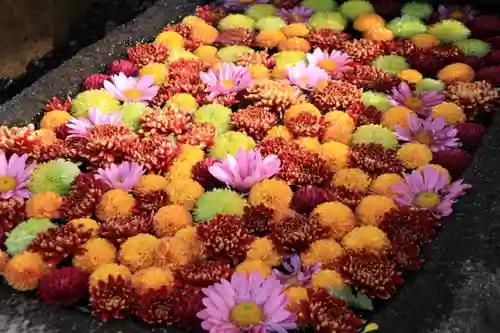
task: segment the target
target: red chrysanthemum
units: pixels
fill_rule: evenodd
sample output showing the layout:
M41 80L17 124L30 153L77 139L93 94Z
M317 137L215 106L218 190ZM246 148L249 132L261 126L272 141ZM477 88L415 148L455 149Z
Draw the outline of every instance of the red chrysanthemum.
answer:
M451 45L441 44L427 49L425 49L425 52L428 52L433 55L443 60L444 60L446 65L452 63L455 59L463 54L458 46L454 45Z
M277 124L278 118L276 114L265 108L251 106L244 109L241 109L231 114L231 125L234 130L241 131L258 140L262 140L270 128Z
M170 84L161 85L155 97L151 100L150 105L150 106L155 107L161 109L169 99L177 93L177 92Z
M52 99L47 102L44 108L44 112L48 112L56 110L68 111L69 112L71 108L71 100L68 96L63 102L57 97L52 97Z
M396 263L386 256L372 252L362 250L360 251L347 251L340 260L339 267L339 271L347 283L357 287L360 291L371 297L375 297L383 299L387 299L396 293L396 286L404 282L399 271L396 270Z
M244 209L243 219L244 225L248 233L257 236L264 236L268 234L270 229L270 225L274 216L274 211L261 204L255 206L246 206Z
M131 313L133 309L135 295L130 281L118 276L117 278L110 276L107 281L99 281L97 286L90 286L90 306L92 309L92 315L97 317L101 320L106 321L110 319L122 319L126 315Z
M161 173L167 172L175 159L179 153L179 148L171 142L170 138L166 136L153 136L149 138L144 138L135 146L131 155L131 161L141 164L148 170L152 172Z
M101 221L100 230L100 236L107 239L116 244L121 244L129 238L141 233L148 233L151 231L152 223L152 214L144 213L126 217L119 217L108 219L104 221Z
M138 132L140 136L149 137L159 135L181 134L188 130L192 121L192 117L190 113L173 108L169 108L161 113L153 112L149 112L143 115L140 119L141 128Z
M129 60L125 59L119 59L111 62L108 67L108 71L110 75L117 75L121 73L122 73L126 76L134 76L138 73L138 69L137 65L133 62Z
M271 2L274 6L278 8L291 9L300 5L301 0L272 0Z
M169 80L172 81L179 82L196 83L200 82L199 73L204 71L206 68L202 61L198 60L188 60L182 59L170 63L169 68Z
M154 213L162 207L168 204L168 195L166 191L162 189L157 191L149 192L143 192L139 191L133 192L137 203L137 210L141 213L147 213L149 214Z
M214 25L218 23L227 13L224 9L224 8L216 6L212 4L208 4L210 5L198 6L196 7L195 14L196 16L202 19L209 24Z
M300 112L299 114L293 117L285 119L285 125L295 137L314 137L318 138L322 137L325 131L328 126L328 122L323 116L319 116L312 114L308 112Z
M461 142L466 145L471 147L475 147L479 146L481 142L485 132L485 127L481 124L469 122L461 123L456 125L458 132L458 136Z
M329 52L335 50L343 49L346 41L350 38L349 34L337 31L333 29L323 28L315 28L310 31L307 39L310 44L312 49L316 48L320 48L321 50Z
M212 158L206 158L201 161L197 162L192 169L192 179L199 183L201 185L207 190L224 185L216 178L209 172L208 168L219 160Z
M11 127L0 125L0 150L5 151L8 156L15 153L20 155L24 153L28 153L32 151L35 146L39 145L41 141L41 137L35 134L35 128L33 124L28 125L23 127Z
M343 186L332 186L328 188L329 201L337 201L342 203L348 206L354 210L362 199L368 195L366 191L351 189L347 188Z
M386 54L397 55L406 57L416 52L420 52L412 41L408 39L394 39L390 41L385 41L381 43L384 49Z
M144 44L139 44L132 48L129 48L127 51L129 59L133 62L140 68L148 64L153 63L163 63L168 57L170 52L167 46L161 43L146 43Z
M486 14L482 15L476 16L472 22L470 22L469 27L473 35L477 38L481 38L481 39L500 35L500 17L494 14Z
M280 171L277 175L277 177L285 181L290 185L321 185L330 181L332 175L332 171L327 161L318 154L301 147L295 150L288 149L278 154L278 156L281 161L281 167Z
M380 56L385 54L385 49L383 44L379 42L366 39L355 39L346 41L343 45L343 50L347 52L351 57L355 61L360 62L364 64L368 64L372 62L376 58Z
M453 62L459 63L463 63L469 65L473 70L477 71L484 66L484 57L459 55L453 59Z
M385 18L393 18L399 16L399 15L401 11L402 3L396 0L373 0L372 2L375 9L375 12Z
M236 264L242 259L243 259L253 239L248 233L244 226L243 219L237 216L231 215L218 215L207 223L199 224L197 227L197 236L203 243L207 251L212 257L230 261Z
M177 136L178 142L188 144L193 146L197 146L203 149L207 147L211 147L214 143L216 135L216 128L213 124L209 123L195 123L184 133Z
M412 68L418 71L425 76L435 76L437 72L441 69L446 65L446 61L428 52L416 52L407 58Z
M262 155L262 156L275 155L279 155L280 153L290 149L293 150L300 149L300 147L297 143L293 142L291 143L287 141L281 137L273 137L262 141L259 145L259 149Z
M213 44L216 46L240 45L252 46L255 37L255 33L250 30L242 28L232 28L221 31L216 39Z
M473 119L479 112L490 112L498 101L500 94L496 88L486 81L476 81L474 82L458 82L447 86L444 92L447 100L456 104L464 108L464 110L469 119Z
M297 214L287 214L278 221L271 223L270 228L271 233L270 237L275 245L280 249L286 252L300 252L308 248L309 245L318 240L328 236L328 229L320 224L315 217L310 217L296 213Z
M343 81L348 82L355 85L359 88L362 88L368 90L373 90L381 92L390 92L393 87L397 86L400 82L400 80L394 76L382 70L369 65L361 65L359 66L352 67L349 71L345 72L342 78Z
M69 148L65 140L60 139L56 139L54 142L49 145L38 145L33 147L32 151L28 153L29 158L39 163L46 162L52 160L61 158L65 158L71 155Z
M358 102L352 104L347 110L347 114L352 118L357 126L361 126L371 124L380 124L382 116L382 114L376 107L372 106L365 107L362 102Z
M325 189L310 185L306 185L298 188L294 193L291 206L296 211L303 214L308 214L317 206L327 201L328 201L328 194Z
M396 151L393 149L388 149L377 143L370 143L366 144L359 144L355 145L350 148L348 162L350 167L359 168L366 172L375 178L384 173L394 173L399 174L403 172L404 168L400 160L396 156Z
M9 232L13 228L20 223L25 220L26 216L25 207L25 199L20 197L15 196L8 199L0 199L0 227L1 231L5 232Z
M472 155L464 150L460 149L446 149L438 152L434 154L433 163L438 164L447 169L452 175L456 176L460 175L462 171L468 167L472 160Z
M475 78L478 80L487 82L494 86L499 86L500 84L500 66L491 66L489 67L485 67L480 69L476 74Z
M484 62L487 66L498 65L500 64L500 50L498 49L494 49L489 52L486 57L482 58L484 59ZM498 38L498 39L500 43L500 38Z
M100 89L104 88L104 81L112 79L109 75L105 74L95 74L86 78L83 84L85 90L94 89Z
M70 306L87 295L88 289L88 275L86 272L75 267L64 267L52 271L42 277L39 282L39 288L37 294L44 302L51 304L56 304L66 306Z
M275 57L264 50L265 51L257 51L249 54L245 54L240 56L235 63L236 65L246 67L250 65L263 65L269 68L275 66Z
M355 85L344 81L329 81L325 87L314 89L311 94L311 103L321 110L326 110L346 109L350 107L353 103L360 102L362 97L362 90Z
M207 287L212 285L221 279L230 277L232 273L231 265L218 261L208 260L209 261L193 262L177 269L175 273L176 279L184 285L191 285L201 287Z

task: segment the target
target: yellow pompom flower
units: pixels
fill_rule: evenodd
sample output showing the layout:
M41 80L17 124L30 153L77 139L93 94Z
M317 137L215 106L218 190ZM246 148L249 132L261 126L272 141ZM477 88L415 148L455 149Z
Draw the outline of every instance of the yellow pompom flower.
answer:
M397 157L402 163L405 168L410 169L416 169L430 163L432 159L433 155L431 150L425 145L420 143L407 143L400 147L397 151Z
M380 16L374 13L364 13L360 15L354 20L353 25L354 29L360 32L364 32L370 30L374 28L383 27L385 26L385 22L383 18Z
M5 252L1 250L0 251L0 275L4 273L7 264L9 260L9 255Z
M310 103L300 103L292 106L285 111L284 116L284 121L289 120L294 118L300 114L301 112L305 112L315 116L321 117L321 113L320 111L317 107Z
M274 29L266 29L259 32L256 37L255 40L258 45L265 48L273 48L277 47L280 43L281 42L286 39L286 37L284 33L280 30Z
M135 271L152 266L154 262L154 257L160 242L160 240L153 236L148 234L138 234L127 239L125 242L121 244L119 252L119 261L123 264L130 268L131 271Z
M3 275L8 284L14 289L20 291L36 290L39 281L42 276L48 272L48 267L39 254L28 252L24 252L11 258L7 263L4 270Z
M338 290L342 290L346 285L343 278L337 271L330 269L323 269L313 274L311 281L312 288L325 288L327 289L334 288Z
M72 262L73 266L81 269L91 274L97 267L107 264L114 263L116 262L116 256L117 252L115 246L107 240L102 238L92 238L85 243L82 247L83 252L77 254L73 257Z
M310 51L311 50L311 46L307 39L300 37L289 37L283 40L282 40L278 46L279 51L298 51L306 53Z
M61 110L56 110L45 113L40 123L40 127L43 129L49 129L53 130L68 123L71 118L72 118L71 114L65 111Z
M391 247L391 244L386 234L380 229L374 226L362 226L354 229L348 233L344 236L341 242L342 246L347 250L359 251L360 250L365 250L379 253L384 251Z
M267 179L269 180L264 180L254 185L250 191L248 199L252 206L257 206L260 204L275 211L282 211L289 207L293 194L293 192L289 185L283 181L275 179Z
M200 148L200 147L187 144L181 144L180 147L180 153L175 160L177 162L186 162L192 164L190 165L195 165L195 164L203 159L205 155L204 151Z
M156 213L153 220L153 228L155 233L158 237L173 236L177 231L181 229L192 225L192 219L191 215L187 209L183 206L179 205L169 205L160 208Z
M350 140L352 134L355 128L355 124L353 119L346 113L342 111L331 111L326 114L325 117L329 124L323 136L323 141L326 142L331 141L335 141L340 142L344 144L348 144Z
M264 139L264 140L273 138L278 137L285 139L286 141L290 141L294 138L293 137L292 133L286 127L282 125L277 125L279 126L274 126L268 130Z
M312 243L307 251L300 253L301 261L304 266L311 266L317 263L322 263L322 267L326 268L335 266L338 260L344 253L342 246L338 242L333 239L321 239Z
M341 240L343 236L356 227L356 218L354 212L347 206L339 202L326 202L319 205L312 211L311 216L316 217L321 225L326 226L329 230L329 236L337 240Z
M358 220L360 224L364 225L368 225L377 226L386 213L390 210L397 207L394 201L390 198L380 195L370 195L365 197L361 200L356 208L355 213Z
M58 193L52 192L43 192L34 194L27 200L26 205L26 211L27 217L32 218L59 218L60 214L59 210L62 203L62 197Z
M412 37L411 40L415 45L416 47L421 48L428 48L436 46L440 44L440 40L436 37L430 34L419 34Z
M115 189L107 192L102 195L100 200L96 208L96 215L100 220L104 221L110 218L119 217L124 217L131 216L133 212L133 208L135 207L135 199L132 195L125 191L120 189Z
M78 219L75 219L68 222L78 228L82 228L81 229L86 232L91 230L92 234L91 237L96 237L98 234L100 230L100 226L99 225L95 220L87 218L82 218Z
M197 250L195 249L191 249L188 243L184 242L183 239L176 237L169 237L160 239L160 243L156 250L154 264L155 266L173 268L181 267L187 264L191 261L196 258L195 256L197 253L192 252Z
M360 190L364 190L368 188L371 182L370 176L362 170L358 168L347 168L336 171L338 172L334 176L332 181L335 186L343 186L350 189Z
M174 283L174 277L172 272L169 268L155 267L149 267L144 269L139 270L132 275L131 280L132 285L137 293L140 295L149 290L157 290L165 287L169 288L173 287Z
M200 258L204 255L204 246L202 241L197 238L196 231L196 226L189 226L191 227L186 227L177 231L174 238L182 240L183 243L187 245L188 248L193 259Z
M268 68L265 65L261 64L254 64L248 66L251 78L255 80L266 79L270 78L270 73Z
M247 252L246 256L246 260L259 260L266 263L270 266L277 266L281 264L282 257L275 248L273 242L269 238L266 237L262 238L256 238L252 243L249 250Z
M287 296L289 299L288 303L286 307L289 311L298 311L300 306L300 303L308 299L308 296L307 289L303 287L296 286L292 286L288 288L283 292L283 295Z
M393 173L389 173L387 174L383 174L379 176L371 183L370 188L372 192L392 198L396 196L396 193L391 189L392 185L396 184L402 181L404 179L400 175Z
M464 122L466 118L465 114L462 108L456 104L451 102L444 102L439 104L432 107L431 117L434 119L441 117L445 119L448 124L453 125Z
M194 113L199 107L199 106L196 100L191 94L185 93L178 93L174 95L167 101L166 107L170 107L171 106L190 113Z
M172 49L183 49L184 47L184 41L183 37L179 34L175 32L171 31L164 31L157 36L155 40L156 43L160 43Z
M395 130L396 126L405 127L403 128L408 128L408 119L410 115L414 113L413 111L405 107L398 106L392 107L388 109L382 113L382 125L392 130Z
M320 154L321 154L322 150L322 146L318 139L317 138L309 137L302 137L295 140L300 146L305 148L310 151Z
M134 191L144 193L152 193L157 191L164 190L168 184L168 182L166 178L160 175L151 174L147 174L140 177L137 183L134 188Z
M437 79L441 81L446 84L450 84L458 82L472 82L474 78L475 73L472 67L464 63L455 63L448 65L441 69L437 74Z
M194 165L187 161L182 161L178 160L180 161L175 161L171 166L166 177L167 181L170 182L175 179L191 179L192 177L192 169Z
M160 86L161 85L168 81L168 73L167 66L163 63L151 63L146 65L139 70L139 77L143 77L144 76L149 75L154 77L154 85Z
M419 72L413 69L405 69L400 71L397 75L398 78L410 84L415 84L419 82L423 79L423 75Z
M193 41L198 42L204 44L212 44L217 38L219 34L219 31L214 27L208 24L200 22L191 26L192 28L191 33L191 37Z
M207 24L207 22L201 18L196 16L191 15L183 18L181 22L184 24L188 24L192 26L199 25L203 25Z
M436 164L427 164L427 165L420 167L416 170L421 171L423 171L425 166L435 169L441 174L443 174L445 175L447 180L446 184L448 185L451 183L452 179L452 178L448 170L440 165Z
M272 267L265 262L260 260L246 260L241 263L235 268L235 273L244 273L248 276L249 274L253 272L257 272L261 275L266 278L270 276L272 272Z
M57 138L56 133L51 129L43 129L43 128L36 131L35 130L35 134L40 140L40 145L46 147L50 146L56 142Z
M194 54L202 60L212 59L214 56L215 58L218 51L219 50L215 47L210 45L200 45L194 52Z
M130 280L132 274L129 269L125 266L114 263L111 263L102 265L96 268L89 278L89 285L95 287L98 285L99 281L108 282L110 277L117 278L120 276L125 280Z
M338 170L343 169L347 167L349 152L349 147L341 142L334 141L330 141L325 143L321 147L321 155L328 163L331 169L335 171Z
M287 25L281 29L284 34L288 37L304 37L308 36L309 32L309 29L307 25L303 23L293 23Z
M166 186L166 191L172 204L181 205L190 210L192 209L195 203L204 193L204 188L197 182L191 179L174 179Z

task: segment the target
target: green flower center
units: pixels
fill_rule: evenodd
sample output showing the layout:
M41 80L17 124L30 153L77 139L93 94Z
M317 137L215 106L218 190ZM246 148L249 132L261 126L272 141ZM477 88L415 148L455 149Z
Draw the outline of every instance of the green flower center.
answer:
M6 176L0 176L0 193L8 192L12 190L16 189L16 180L14 177Z
M405 100L403 104L409 108L410 109L415 110L413 109L418 109L424 106L424 104L419 98L415 97L410 97Z
M337 65L336 62L330 59L326 59L324 60L323 60L318 63L318 67L327 71L332 72L336 70L337 69Z
M257 325L261 323L263 319L263 311L260 306L253 302L245 302L237 305L231 310L230 314L230 318L233 323L237 326L241 328L245 328L253 325Z
M130 100L136 99L142 96L142 94L141 90L135 88L131 88L124 91L123 94L127 99L132 99Z
M437 206L441 201L441 199L439 195L433 192L425 192L416 197L413 203L417 206L421 208L427 209L431 209Z

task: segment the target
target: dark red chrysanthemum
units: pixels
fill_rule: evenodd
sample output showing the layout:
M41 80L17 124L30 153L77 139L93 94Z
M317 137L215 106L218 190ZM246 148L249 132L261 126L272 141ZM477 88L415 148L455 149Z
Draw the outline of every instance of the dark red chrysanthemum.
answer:
M104 81L112 79L109 75L105 74L95 74L86 78L83 84L85 90L96 89L100 89L104 88Z
M207 5L201 6L196 7L195 14L196 16L202 19L209 24L214 25L218 23L227 13L225 9L222 7L211 4Z
M498 66L493 66L481 68L476 74L475 78L478 80L483 80L495 86L496 86L500 85L500 66L496 65Z
M0 199L0 228L2 232L9 232L13 228L20 223L25 220L26 216L25 207L25 199L20 197L15 196L8 199Z
M149 192L135 191L134 194L137 204L137 208L139 212L144 213L150 213L148 214L154 213L162 207L168 204L168 195L165 190L161 189L156 191Z
M160 109L165 105L167 101L177 93L179 93L169 84L165 84L167 85L161 85L156 95L150 102L150 106L159 108Z
M244 225L248 233L257 236L263 236L268 234L271 223L274 215L274 211L272 209L268 208L261 204L255 206L245 206L244 211L243 217Z
M129 48L127 51L129 59L133 62L140 68L148 64L153 63L163 63L168 57L170 52L168 47L161 43L146 43L144 44L139 44L132 48Z
M336 50L343 49L346 41L350 38L349 34L337 31L333 29L323 28L315 28L310 31L307 37L312 49L319 48L324 51L331 51Z
M418 71L425 76L434 76L441 69L446 65L446 61L428 52L416 52L409 57L408 56L408 60L412 68Z
M420 52L420 50L416 48L415 44L411 40L407 39L393 39L393 40L381 42L386 54L403 56L406 57L416 52Z
M483 39L486 38L500 35L500 17L494 14L486 14L480 15L475 17L473 21L468 25L474 37Z
M111 62L108 66L108 73L111 75L117 75L121 73L122 73L126 76L134 76L138 73L138 69L137 65L133 62L129 60L125 59L119 59Z
M52 99L47 102L44 108L44 112L48 112L56 110L68 111L69 112L71 108L71 100L68 96L63 102L60 98L56 97L52 97Z
M404 168L400 160L396 156L396 151L393 149L388 149L377 143L370 143L366 144L356 144L350 148L348 162L349 166L355 168L359 168L366 172L375 178L384 173L394 173L399 174L403 172Z
M309 245L318 240L327 237L328 233L328 229L320 224L315 217L308 217L297 213L295 214L287 215L270 225L270 237L275 245L280 249L287 252L300 252L308 248Z
M212 158L207 158L198 162L193 166L192 171L192 178L205 188L207 190L215 188L223 185L224 184L217 179L209 172L208 168L219 160Z
M219 261L207 260L209 261L193 262L177 269L175 273L176 279L184 285L191 285L201 287L207 287L212 285L221 279L230 277L232 270L230 265Z
M285 119L285 125L295 137L314 137L318 138L322 137L325 131L328 126L328 122L323 116L319 116L312 114L308 112L300 112L298 115Z
M168 171L174 160L180 152L178 146L171 142L170 138L166 136L153 136L149 138L144 138L135 146L131 156L131 161L141 164L149 171L161 173Z
M475 147L479 146L481 142L485 132L485 126L481 125L481 124L469 122L461 123L456 125L458 132L458 136L461 142L466 146Z
M274 137L265 140L260 143L259 147L260 153L261 151L262 156L274 155L278 155L282 152L289 150L295 150L301 147L295 142L291 143L287 141L281 137Z
M211 147L214 143L216 135L216 128L214 124L208 123L193 123L187 131L177 136L178 143L190 144L188 145L197 146L203 149L207 147Z
M500 65L500 50L498 49L493 49L495 50L491 50L485 58L484 56L484 61L487 66L498 65ZM499 42L500 42L500 38L497 37Z
M452 63L455 59L463 54L459 47L455 45L445 44L441 44L436 46L425 49L425 52L428 52L433 55L443 60L444 60L446 65Z
M170 108L161 113L151 112L144 114L140 119L141 128L138 132L141 136L148 137L159 135L167 136L171 134L181 134L188 130L192 122L192 117L190 113L176 109Z
M351 57L355 61L365 64L369 64L376 58L386 53L386 51L383 44L379 42L366 39L355 39L353 40L349 40L343 43L343 50L347 52Z
M379 111L376 107L372 106L365 107L362 102L358 102L352 104L347 110L347 114L352 118L357 126L360 126L372 124L380 124L382 116L382 112Z
M197 236L203 243L207 251L212 257L230 261L237 264L243 258L253 239L253 237L249 235L244 225L243 219L237 216L231 215L218 215L207 223L199 224L197 227Z
M64 267L52 271L42 277L39 282L39 288L37 294L44 302L51 304L56 304L66 306L70 306L77 302L80 299L86 296L88 291L88 275L86 272L75 267Z
M355 85L344 81L329 81L325 87L314 89L311 93L311 103L321 110L331 110L342 109L344 110L350 107L353 103L360 102L362 97L362 90Z
M151 231L152 221L152 214L145 213L141 214L137 214L127 217L119 217L108 219L105 221L101 221L100 230L100 236L107 239L116 244L120 244L131 237L141 233L147 233Z
M317 206L327 201L328 201L328 194L325 189L310 185L306 185L298 188L294 193L291 206L296 211L303 214L308 214Z
M235 62L236 65L246 67L250 65L263 65L267 67L267 68L271 68L275 66L275 57L264 50L265 51L258 51L241 55Z
M234 130L241 131L258 140L262 140L270 128L277 124L278 118L276 114L265 108L251 106L244 109L241 109L231 114L231 125Z
M372 2L375 9L375 12L385 18L393 18L400 15L402 4L400 1L394 0L373 0Z
M342 80L350 83L355 85L360 88L382 92L390 92L393 87L397 86L401 82L398 78L382 70L369 65L361 65L353 67L348 71L343 74Z
M300 5L301 0L272 0L271 2L274 6L278 8L291 9Z
M241 45L252 46L255 37L255 33L251 30L246 29L242 28L232 28L221 31L216 39L213 44L216 46L237 45Z
M351 189L347 188L343 186L332 186L328 189L329 201L337 201L342 203L348 206L354 210L357 206L363 197L368 196L366 191Z
M172 81L177 82L196 83L200 82L199 73L205 71L205 66L202 61L198 60L188 60L183 59L170 63L169 68L169 80Z
M468 167L472 160L471 154L461 149L446 149L438 152L434 154L433 163L438 164L445 168L454 176L460 175L463 170Z
M490 45L493 49L500 49L500 36L496 35L498 36L491 37L486 40Z
M290 185L321 185L329 182L332 175L332 171L329 165L329 163L318 154L301 147L295 150L287 149L278 154L278 156L281 161L281 167L280 171L277 175L277 177L285 181Z
M326 289L320 288L318 289L308 289L308 298L300 303L300 311L299 320L305 324L313 328L315 332L322 333L342 332L343 333L356 333L365 322L359 318L350 310L349 310L345 301L336 297Z
M462 63L469 65L472 68L476 71L477 71L484 66L484 59L483 57L471 56L459 55L453 59L453 62Z
M4 150L7 156L15 153L20 155L24 153L28 153L32 151L34 147L39 145L41 141L41 137L36 135L35 128L33 124L28 125L23 127L11 127L0 125L0 150Z
M404 282L401 276L401 273L396 270L396 263L386 256L372 252L363 250L361 251L347 251L340 261L339 266L339 271L347 283L357 287L360 291L371 297L375 297L383 299L387 299L396 293L396 286Z
M97 317L101 320L106 321L110 319L121 319L126 315L131 313L134 305L134 292L130 280L126 280L120 276L116 277L110 276L107 281L99 281L97 286L90 286L90 306L92 309L92 315Z

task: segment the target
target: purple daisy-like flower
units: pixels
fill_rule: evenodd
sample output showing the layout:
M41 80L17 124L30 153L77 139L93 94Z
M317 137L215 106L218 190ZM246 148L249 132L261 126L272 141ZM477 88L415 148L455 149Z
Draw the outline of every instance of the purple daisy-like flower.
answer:
M306 286L310 284L312 277L316 272L320 271L322 267L321 263L317 263L311 266L308 266L304 268L302 266L300 256L297 254L290 254L284 256L283 263L282 262L283 267L286 272L282 272L276 269L273 269L273 275L284 284L287 285Z
M104 88L119 100L126 102L142 102L144 103L152 100L156 95L160 87L154 85L155 78L151 75L145 75L139 78L126 76L122 73L119 74L112 76L112 82L108 80L104 80Z
M410 173L404 174L404 180L390 187L396 195L395 200L398 203L405 206L412 206L428 210L438 218L450 215L452 212L452 206L458 197L465 194L465 190L473 186L469 184L464 184L462 179L447 185L447 177L446 173L442 172L438 169L427 165L421 170L416 170Z
M245 273L234 273L230 280L223 279L211 286L202 290L206 296L202 301L204 309L197 313L197 317L203 320L201 326L204 330L213 333L235 333L244 332L259 333L272 332L285 333L296 328L296 314L285 309L290 299L281 293L285 287L276 277L263 278L258 272L251 272L248 277Z
M8 199L15 197L29 198L31 194L29 190L25 188L29 181L29 177L31 173L36 166L36 163L25 165L28 158L27 154L20 155L12 154L8 160L5 153L6 152L0 149L0 199Z
M104 169L97 169L96 179L101 179L108 183L112 188L116 189L120 189L128 191L132 189L137 183L142 175L144 174L145 170L142 165L140 165L134 162L123 162L120 164L112 164Z
M316 66L325 71L332 76L337 78L341 76L343 72L344 72L350 68L349 64L352 63L352 59L350 57L348 53L338 51L326 52L318 48L316 48L313 52L306 55L308 62L310 66Z
M267 3L271 0L223 0L222 2L222 6L228 10L238 12L243 11L252 5L260 3Z
M122 119L121 113L118 112L106 114L102 113L99 109L93 107L89 107L88 113L88 117L84 117L74 118L70 119L66 127L69 128L68 132L70 136L77 137L85 137L88 133L91 128L96 125L102 125L106 124L113 125L119 125L123 124Z
M293 66L287 68L287 72L288 80L293 84L304 90L310 90L323 84L327 82L329 78L328 73L324 70L314 65L307 65L302 61L297 63Z
M408 117L408 128L396 126L396 135L399 140L409 142L418 142L427 145L432 152L436 152L442 150L450 148L458 148L461 144L458 137L458 131L454 126L448 125L444 118L441 117L436 119L429 118L427 119L421 119L415 114L410 114Z
M399 86L392 89L392 93L390 97L390 103L394 106L403 106L407 108L412 110L418 114L424 117L428 117L432 111L432 107L441 103L445 100L444 94L440 91L423 91L416 94L413 93L411 88L407 82L402 81Z
M205 91L211 93L207 96L210 100L220 95L232 95L242 90L247 88L251 85L252 81L250 73L247 68L229 63L223 63L218 70L211 69L207 72L200 73L200 77L202 81L207 87Z
M477 16L479 12L473 9L471 5L462 6L452 5L448 6L444 5L439 5L437 12L438 17L440 20L447 19L452 19L460 21L467 23L473 20Z
M289 23L303 23L307 22L310 17L314 12L312 9L302 6L298 6L291 9L285 9L283 8L278 11L278 15Z

